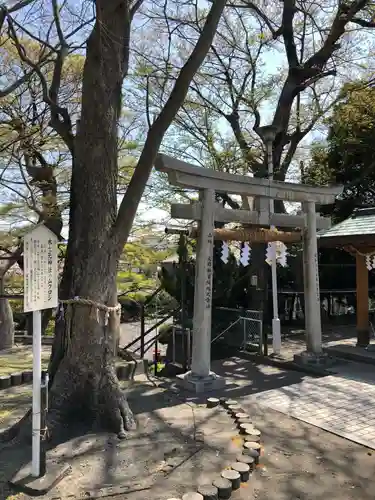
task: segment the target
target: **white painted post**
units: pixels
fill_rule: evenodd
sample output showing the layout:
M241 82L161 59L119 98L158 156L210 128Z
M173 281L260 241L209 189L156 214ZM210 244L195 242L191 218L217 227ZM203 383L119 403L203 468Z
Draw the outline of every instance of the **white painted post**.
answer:
M41 335L42 331L41 310L33 311L33 373L32 396L32 475L35 477L39 477L40 471L40 441L41 419L41 350Z
M211 318L212 296L213 264L213 236L214 224L215 192L211 189L204 189L202 202L203 206L196 260L196 271L193 326L193 336L192 359L191 376L203 377L208 377L210 373L211 349Z
M272 287L273 315L272 323L273 349L273 354L280 354L281 348L281 329L280 320L278 316L278 301L277 278L276 246L276 242L272 242L272 260L271 265ZM267 141L268 173L269 180L273 181L273 154L272 147L273 141ZM274 213L274 198L269 198L270 214ZM275 226L271 226L272 229Z
M307 351L315 355L320 355L322 352L322 340L321 321L320 298L319 280L318 257L317 240L316 219L315 202L306 202L304 205L306 216L306 229L304 233L304 239L303 243L304 253L304 276L305 282L304 286L305 294L305 314L307 345Z
M41 356L42 310L55 308L58 304L58 287L57 236L41 223L24 236L24 312L33 312L33 388L32 411L32 464L31 473L33 477L40 477L41 470L40 465L41 413Z

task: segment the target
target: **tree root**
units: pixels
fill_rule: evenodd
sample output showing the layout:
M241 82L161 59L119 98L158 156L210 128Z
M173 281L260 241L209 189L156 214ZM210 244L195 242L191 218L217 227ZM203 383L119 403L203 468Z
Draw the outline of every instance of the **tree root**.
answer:
M82 377L73 370L64 371L62 377L57 377L54 382L54 386L50 392L50 406L47 416L48 442L62 441L73 432L86 432L91 429L94 423L95 428L102 428L116 433L120 439L126 438L128 432L135 428L136 424L125 393L121 388L113 365L109 365L104 368L103 376L97 376L82 384ZM11 427L0 434L0 443L8 443L20 436L31 439L31 407L22 418ZM69 423L75 423L71 427Z
M110 423L110 428L114 430L120 439L123 439L127 437L127 432L135 428L136 424L133 414L129 406L125 393L120 386L113 367L108 367L105 377L102 378L101 384L99 390L99 397L98 401L99 405L99 415L102 422L106 425L107 422Z

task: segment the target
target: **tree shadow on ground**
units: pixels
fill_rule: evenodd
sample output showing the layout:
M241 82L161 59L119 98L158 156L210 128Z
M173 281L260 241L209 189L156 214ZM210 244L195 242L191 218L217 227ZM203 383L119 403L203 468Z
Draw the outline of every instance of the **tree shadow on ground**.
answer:
M258 362L239 357L231 357L233 358L222 360L217 360L212 363L212 369L216 374L225 378L226 382L225 387L217 391L210 391L209 396L216 397L227 397L235 400L258 393L298 383L311 376L304 373L274 367ZM161 386L172 390L189 401L199 404L203 403L207 399L208 394L193 394L176 386L175 381L164 379Z
M294 499L321 500L328 498L332 500L373 499L374 482L372 478L375 464L373 453L358 445L268 408L261 407L254 400L254 395L279 387L293 395L293 385L305 380L312 384L315 379L298 372L291 372L238 358L214 362L214 371L228 379L228 385L220 392L196 396L176 389L172 380L155 380L171 390L163 391L153 383L134 384L129 390L129 401L138 421L138 430L131 433L126 441L119 441L115 436L106 434L85 434L66 441L52 451L52 458L61 458L73 464L73 475L60 484L65 494L71 490L82 492L115 485L127 486L133 490L114 498L134 500L153 498L181 497L182 493L212 479L220 470L224 463L230 463L237 451L234 437L237 433L230 418L222 408L208 409L203 404L209 395L224 396L239 400L244 409L251 414L256 425L261 429L265 452L262 458L262 464L246 488L242 488L233 498L244 499L255 497L259 500L290 500ZM28 448L15 446L0 450L0 498L6 498L7 491L4 480L10 478L31 453ZM335 397L323 403L335 409ZM200 433L205 434L205 447L201 444ZM332 391L339 395L340 390L332 384ZM352 394L353 401L361 395ZM228 443L235 447L229 450Z
M375 483L373 477L375 453L361 446L303 422L288 417L271 409L253 405L251 408L253 416L262 432L265 451L261 461L260 473L255 475L251 484L251 493L257 493L257 500L284 500L290 499L323 500L328 498L338 500L350 500L354 499L369 500L374 498L374 489ZM242 498L251 498L251 495Z
M178 489L188 488L193 477L199 478L207 467L202 463L206 461L210 471L220 470L221 455L217 453L217 448L206 443L203 450L201 440L197 437L200 427L212 419L216 412L231 429L231 423L227 416L216 410L198 409L174 400L175 396L166 393L148 384L133 394L132 403L138 422L138 429L130 433L127 440L120 441L116 436L105 433L87 434L72 437L49 451L49 460L70 463L74 472L54 492L54 496L59 496L62 490L65 494L83 494L88 491L106 487L126 486L143 491L152 486L159 487L161 492L164 488L156 484L160 479L164 483L166 479ZM0 447L0 469L2 473L0 481L1 498L7 498L9 491L6 483L31 457L30 447L16 441L9 447ZM190 472L192 456L196 462L195 472L187 474L186 467ZM183 468L185 472L182 477L180 472Z

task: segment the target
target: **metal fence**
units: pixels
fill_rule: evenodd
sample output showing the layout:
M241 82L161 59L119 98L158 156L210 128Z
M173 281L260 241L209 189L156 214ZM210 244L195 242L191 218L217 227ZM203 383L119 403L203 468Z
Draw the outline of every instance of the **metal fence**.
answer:
M261 351L262 347L263 333L263 325L262 312L254 310L244 310L221 307L215 309L213 316L213 328L212 343L216 342L220 342L232 347Z
M243 349L256 350L259 352L262 352L263 337L263 324L262 315L261 311L246 311L246 316L241 317L243 328Z

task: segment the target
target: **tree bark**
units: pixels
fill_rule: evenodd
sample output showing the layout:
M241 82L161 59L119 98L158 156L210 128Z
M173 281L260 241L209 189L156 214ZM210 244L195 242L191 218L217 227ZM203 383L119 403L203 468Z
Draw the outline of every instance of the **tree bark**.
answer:
M179 75L164 107L148 132L144 147L119 211L117 211L118 149L118 127L121 111L122 84L128 68L130 31L132 14L129 1L123 0L96 0L96 22L87 43L86 58L83 72L81 117L74 144L70 199L69 239L62 282L59 296L63 303L67 300L76 302L61 309L56 321L55 337L49 369L51 379L50 394L49 429L53 429L66 421L68 416L88 417L90 423L99 420L122 437L134 424L134 418L116 376L114 354L116 350L118 317L114 315L106 326L102 313L96 318L96 309L80 303L77 298L90 300L105 307L114 307L117 303L116 280L118 261L129 234L135 214L163 137L185 99L191 81L210 48L220 17L225 5L225 0L217 0L211 9L196 45Z
M120 249L112 244L112 231L117 215L117 132L121 109L121 93L123 77L127 70L127 61L130 27L130 15L126 1L109 2L97 1L97 20L88 41L82 83L82 107L80 123L75 142L71 186L69 242L60 294L61 299L70 299L74 297L88 298L100 304L114 307L117 303L116 275ZM114 361L114 339L115 331L112 320L105 326L103 315L99 313L99 322L92 308L77 304L72 308L70 321L60 315L56 323L56 335L50 364L52 383L50 393L50 416L49 427L53 428L72 415L89 417L91 421L104 418L121 438L134 423L133 416L116 376ZM65 307L65 315L71 312Z

